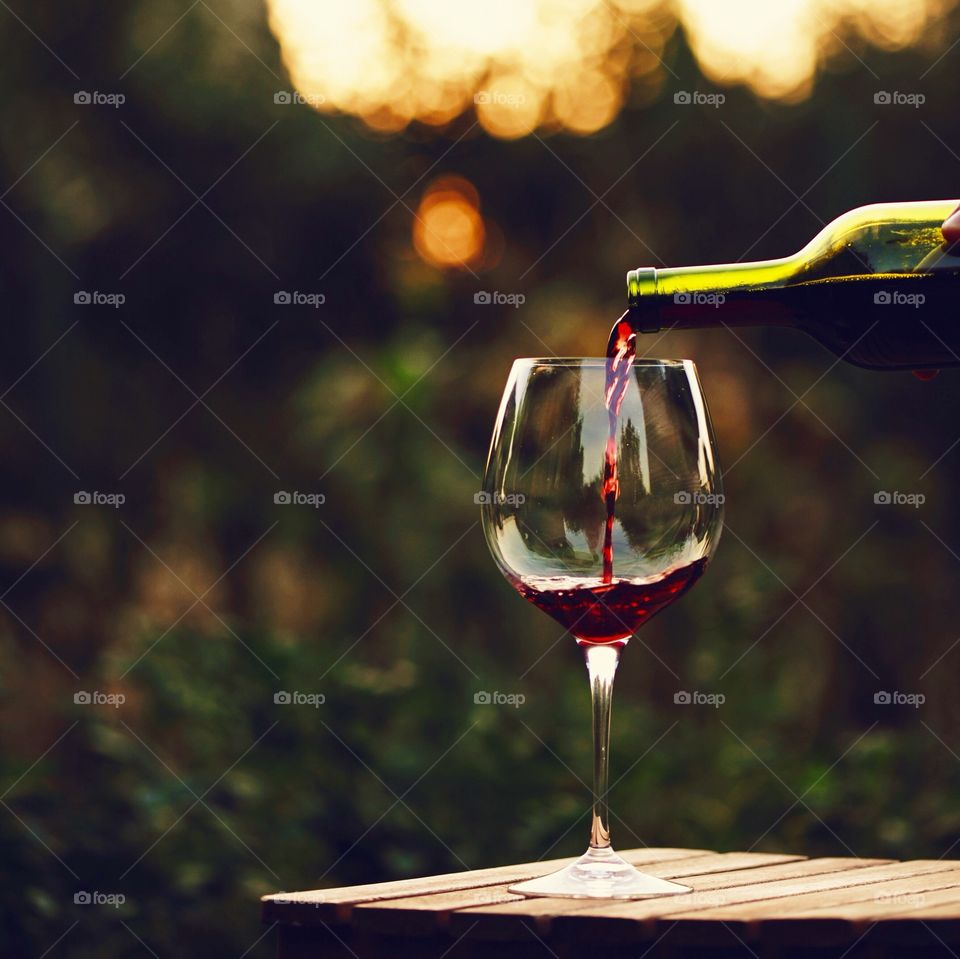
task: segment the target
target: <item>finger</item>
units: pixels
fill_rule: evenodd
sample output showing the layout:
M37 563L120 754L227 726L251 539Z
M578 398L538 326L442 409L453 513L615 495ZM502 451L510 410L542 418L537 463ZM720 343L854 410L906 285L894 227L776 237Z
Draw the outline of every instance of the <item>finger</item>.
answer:
M949 243L960 242L960 206L946 220L942 226L942 232L945 240Z

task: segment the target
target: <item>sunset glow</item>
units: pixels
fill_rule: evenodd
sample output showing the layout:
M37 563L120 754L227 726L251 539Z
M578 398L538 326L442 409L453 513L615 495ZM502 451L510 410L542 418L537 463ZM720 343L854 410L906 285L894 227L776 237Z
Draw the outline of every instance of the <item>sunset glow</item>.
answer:
M416 121L439 128L463 114L471 114L493 136L511 140L540 130L564 130L586 136L612 122L629 95L641 103L650 102L675 80L663 62L668 41L681 26L705 75L719 87L743 83L763 98L797 101L808 95L819 70L833 57L855 63L869 45L892 51L930 40L930 31L952 0L629 0L349 0L268 0L270 22L295 87L318 111L359 116L373 130L395 132Z

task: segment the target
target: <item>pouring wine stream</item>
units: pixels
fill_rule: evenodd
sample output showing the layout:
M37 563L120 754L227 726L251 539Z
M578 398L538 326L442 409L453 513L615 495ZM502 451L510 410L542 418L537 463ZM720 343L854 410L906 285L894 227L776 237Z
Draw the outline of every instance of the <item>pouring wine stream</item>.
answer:
M606 507L606 519L603 549L603 584L613 583L613 547L612 538L616 501L619 495L617 428L619 416L636 353L636 335L626 314L617 321L611 333L607 351L607 371L605 399L609 422L609 431L606 444L604 469L601 491Z

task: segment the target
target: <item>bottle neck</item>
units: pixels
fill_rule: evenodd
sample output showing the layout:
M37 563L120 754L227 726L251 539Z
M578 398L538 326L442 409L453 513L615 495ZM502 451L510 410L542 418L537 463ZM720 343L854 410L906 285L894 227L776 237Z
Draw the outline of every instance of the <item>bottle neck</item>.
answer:
M718 265L702 265L685 267L643 268L632 270L627 274L628 306L635 307L652 294L662 297L718 291L733 291L745 289L765 289L785 285L797 272L802 258L798 253L792 256L775 259Z

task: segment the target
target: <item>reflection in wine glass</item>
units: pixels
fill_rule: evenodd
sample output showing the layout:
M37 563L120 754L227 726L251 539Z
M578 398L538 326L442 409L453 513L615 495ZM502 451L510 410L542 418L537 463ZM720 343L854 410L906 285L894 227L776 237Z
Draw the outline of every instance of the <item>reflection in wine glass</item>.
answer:
M482 521L488 544L500 569L519 593L568 629L585 653L593 703L594 791L590 845L584 856L560 872L514 886L511 891L530 896L633 898L687 892L687 887L643 874L618 856L611 848L607 804L608 764L612 685L622 648L643 624L690 588L701 576L716 547L722 526L723 497L710 424L694 365L688 360L636 360L630 368L613 371L608 360L588 358L516 359L508 379L494 431L483 486Z

